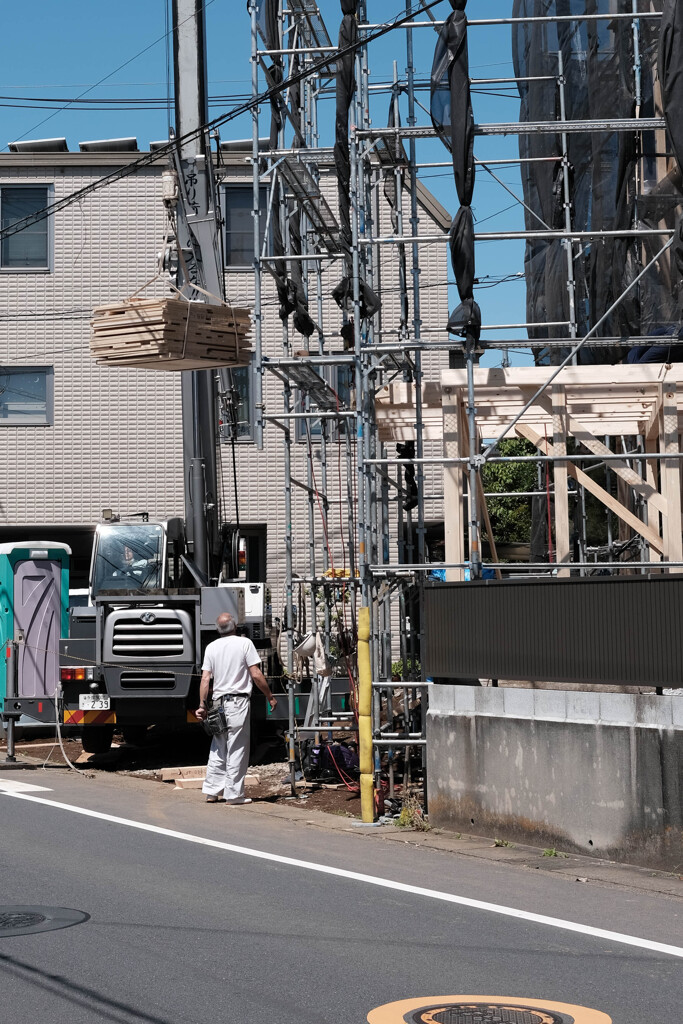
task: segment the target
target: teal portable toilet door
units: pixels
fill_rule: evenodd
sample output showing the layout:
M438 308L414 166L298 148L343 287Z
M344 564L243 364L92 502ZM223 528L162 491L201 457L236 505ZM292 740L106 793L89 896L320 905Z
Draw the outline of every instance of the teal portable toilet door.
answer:
M19 697L30 698L53 697L59 679L59 643L61 627L61 578L62 566L58 560L22 560L14 566L14 608L15 628L23 633L24 642L18 646L17 683Z

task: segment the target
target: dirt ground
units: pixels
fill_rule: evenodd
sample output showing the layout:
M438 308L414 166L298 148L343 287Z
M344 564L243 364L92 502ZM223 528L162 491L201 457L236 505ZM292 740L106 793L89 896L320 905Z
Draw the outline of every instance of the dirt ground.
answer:
M151 782L162 782L162 774L167 775L166 769L205 765L208 749L208 740L203 734L163 735L156 738L150 733L147 742L141 746L126 745L120 735L115 735L111 751L104 755L89 755L84 753L80 740L68 736L63 739L64 749L70 761L80 769L95 772L123 772L149 778ZM285 759L278 759L270 763L251 766L248 773L246 791L252 799L279 803L296 800L297 805L337 815L360 819L360 795L356 788L331 780L322 785L308 785L301 779L297 780L296 799L292 797L289 768ZM19 739L16 744L16 755L47 764L61 765L67 764L55 738L42 737L34 739ZM4 760L7 744L0 744L0 759ZM162 784L173 785L175 780L167 777ZM189 783L188 788L201 788Z

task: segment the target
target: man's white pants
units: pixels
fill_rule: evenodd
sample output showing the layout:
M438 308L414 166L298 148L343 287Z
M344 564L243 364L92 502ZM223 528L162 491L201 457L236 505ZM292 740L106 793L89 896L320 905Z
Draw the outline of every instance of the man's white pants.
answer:
M228 724L228 730L212 738L203 791L206 795L219 795L222 791L226 801L244 798L244 783L249 761L250 733L250 699L248 695L239 695L223 699L223 706Z

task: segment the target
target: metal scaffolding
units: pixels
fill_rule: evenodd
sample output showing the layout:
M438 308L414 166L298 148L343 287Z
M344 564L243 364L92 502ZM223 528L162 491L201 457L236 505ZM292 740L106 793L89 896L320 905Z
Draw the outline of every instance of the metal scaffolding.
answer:
M421 98L434 84L414 65L414 33L446 24L408 0L400 29L406 54L403 72L395 60L391 81L373 81L373 35L391 24L369 20L369 0L345 3L339 51L333 46L316 0L251 1L253 98L284 81L285 89L271 100L271 132L265 147L258 107L253 110L252 168L255 278L255 440L262 446L264 429L278 429L282 438L286 566L284 638L289 697L289 756L293 783L297 742L358 728L358 609L369 609L374 773L387 770L393 795L393 770L398 750L404 767L404 793L410 783L411 747L424 767L424 733L418 703L427 690L419 667L421 594L428 573L469 574L474 580L488 567L497 574L681 571L680 530L668 531L665 549L656 547L660 517L681 515L679 425L671 426L676 402L666 397L677 375L668 375L665 389L653 390L646 429L611 432L610 384L604 373L606 402L598 447L577 427L580 413L568 411L563 367L578 370L580 355L592 340L601 352L624 358L635 345L645 347L662 343L660 328L626 338L615 317L653 273L676 277L670 253L681 186L663 211L657 203L673 170L660 98L646 103L642 54L644 25L653 39L660 14L636 3L594 14L529 14L534 2L516 3L512 18L471 18L464 31L508 24L514 32L566 25L574 32L624 23L633 60L631 89L635 102L630 117L576 116L566 46L544 54L546 73L471 80L472 87L516 86L522 98L534 87L550 89L556 104L545 120L473 123L474 140L514 135L520 140L520 157L476 158L477 175L488 174L521 206L526 222L521 230L473 232L474 244L524 241L530 289L538 247L559 256L552 266L564 293L553 306L560 313L469 329L449 338L444 324L426 323L424 246L453 247L453 230L421 228L422 170L453 165L420 151L424 142L438 137ZM578 210L571 139L635 139L629 223L583 224ZM486 504L490 498L545 502L555 508L555 548L548 528L545 558L506 562L497 557ZM478 366L482 351L524 348L534 352L538 373L506 420L487 419L478 410L487 374ZM637 267L607 301L587 309L587 254L610 245L610 252L637 257ZM494 174L492 167L519 166L526 175L546 166L554 177L555 219L548 218ZM320 633L317 663L334 662L347 681L351 705L336 706L331 676L312 668L304 726L297 726L294 706L301 689L305 632ZM487 464L532 461L539 467L538 489L487 494L481 474ZM265 356L262 304L265 287L277 287L282 323L282 356ZM436 556L440 538L429 548L433 520L448 520L455 502L467 525L456 544L445 529L446 555ZM587 493L607 502L607 544L588 542ZM498 445L519 424L536 454L500 456ZM343 178L338 149L341 130L348 148L349 181L347 197L332 198L334 175ZM266 378L277 379L282 389L282 408L265 412ZM339 82L352 73L348 126L340 121ZM527 413L544 406L544 437L524 426ZM569 551L569 502L576 504L577 551ZM597 462L606 468L605 488L589 483ZM397 301L387 301L390 263L398 289ZM330 129L336 74L336 147ZM443 492L436 490L434 468L444 470ZM450 409L448 387L459 391L461 402ZM488 561L483 563L480 534L488 538ZM459 437L455 455L446 422ZM552 465L553 479L543 481L543 466ZM333 279L338 309L329 302ZM399 677L392 671L392 659L401 663ZM498 381L502 394L513 377Z

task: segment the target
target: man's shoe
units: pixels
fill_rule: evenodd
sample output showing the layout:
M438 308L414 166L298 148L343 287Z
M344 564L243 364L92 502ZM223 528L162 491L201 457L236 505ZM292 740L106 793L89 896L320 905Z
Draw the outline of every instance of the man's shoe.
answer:
M232 805L240 805L249 804L252 802L252 798L243 797L241 798L232 799L226 801L227 804Z
M216 803L220 800L219 799L218 795L207 795L206 798L206 802L209 803Z

